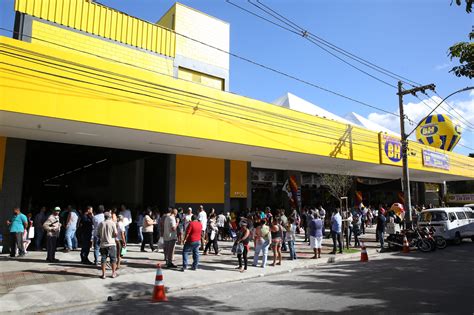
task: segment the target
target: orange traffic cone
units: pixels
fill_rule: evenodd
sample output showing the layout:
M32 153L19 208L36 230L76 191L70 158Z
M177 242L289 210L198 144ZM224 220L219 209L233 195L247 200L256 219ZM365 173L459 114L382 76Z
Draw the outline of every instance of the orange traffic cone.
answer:
M157 267L155 281L154 289L152 297L152 302L155 302L168 301L168 300L165 294L165 289L163 280L163 276L160 264L157 264Z
M403 240L403 248L402 252L405 253L409 253L410 251L410 249L408 241L406 235L404 235Z
M361 260L359 261L364 262L368 262L368 260L369 262L368 255L364 242L362 242L361 245Z

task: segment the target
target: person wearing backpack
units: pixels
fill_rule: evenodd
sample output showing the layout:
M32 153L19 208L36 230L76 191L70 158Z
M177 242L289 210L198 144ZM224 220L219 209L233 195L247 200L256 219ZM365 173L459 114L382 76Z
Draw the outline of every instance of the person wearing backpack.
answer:
M262 252L262 263L261 268L265 268L267 263L268 251L271 241L271 235L269 226L266 224L266 220L264 219L259 222L255 222L255 231L254 238L255 252L253 262L253 266L257 267L259 258L260 252Z

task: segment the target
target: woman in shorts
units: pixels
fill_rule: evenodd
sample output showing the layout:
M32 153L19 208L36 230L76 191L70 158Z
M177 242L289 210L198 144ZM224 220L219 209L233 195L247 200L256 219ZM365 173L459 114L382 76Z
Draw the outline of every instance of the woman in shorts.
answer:
M322 239L323 237L323 223L318 212L314 212L314 219L309 223L310 245L314 252L314 256L311 258L314 259L321 258Z
M279 222L279 219L273 216L272 221L272 225L270 229L271 233L272 241L273 259L273 263L272 266L279 265L281 265L282 258L281 249L283 234L283 229ZM278 257L278 264L276 261Z

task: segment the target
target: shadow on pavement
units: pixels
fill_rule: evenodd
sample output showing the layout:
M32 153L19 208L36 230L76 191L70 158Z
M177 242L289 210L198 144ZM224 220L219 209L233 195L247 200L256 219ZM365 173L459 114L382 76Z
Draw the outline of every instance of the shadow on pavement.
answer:
M474 264L474 243L465 243L461 246L456 248L455 252L449 249L437 251L437 256L433 253L425 253L413 252L409 254L398 253L380 260L375 260L364 263L352 261L336 263L335 265L323 265L315 267L310 274L305 274L303 280L297 279L284 281L267 279L269 284L277 286L283 286L297 294L299 290L358 299L365 299L378 300L380 303L374 303L350 306L343 312L389 312L392 308L395 312L424 313L472 313L474 309L473 293L474 289ZM300 312L297 310L277 308L279 309L265 309L265 313L272 312L287 313ZM457 258L460 253L466 254L463 259ZM416 273L416 279L427 279L419 281L412 280ZM319 311L330 312L326 308Z
M31 270L27 270L23 271L26 272L38 274L47 275L70 276L82 277L91 278L97 278L99 275L99 270L97 274L98 275L94 275L89 273L83 273L75 272L68 270L39 270L29 269Z
M126 299L115 301L109 301L102 304L95 311L101 314L127 314L132 313L136 314L143 313L182 314L199 314L204 311L211 312L233 312L242 311L241 308L227 306L224 302L210 299L206 297L195 296L189 295L190 296L174 297L168 296L169 302L152 303L151 299ZM114 294L119 296L129 292L150 292L150 286L142 283L118 283L110 286ZM130 308L130 303L133 303L133 309Z

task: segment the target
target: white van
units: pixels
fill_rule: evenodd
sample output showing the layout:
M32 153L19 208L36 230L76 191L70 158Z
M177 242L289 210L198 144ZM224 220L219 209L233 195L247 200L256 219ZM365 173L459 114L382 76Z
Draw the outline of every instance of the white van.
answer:
M463 238L471 238L474 242L474 211L468 207L454 207L450 208L436 208L422 211L418 221L418 226L423 227L429 225L433 226L436 230L435 234L443 237L448 240L453 240L455 244L460 244Z

